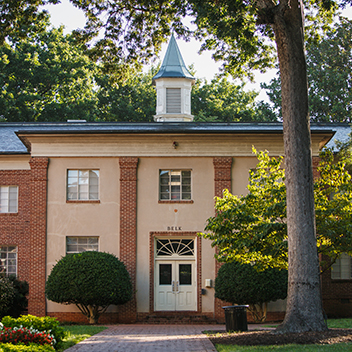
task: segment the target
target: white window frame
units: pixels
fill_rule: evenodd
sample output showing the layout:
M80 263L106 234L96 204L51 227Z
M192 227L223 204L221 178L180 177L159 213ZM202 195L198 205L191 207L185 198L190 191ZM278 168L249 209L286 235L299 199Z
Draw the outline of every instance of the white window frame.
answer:
M192 170L188 169L179 170L161 169L159 171L159 201L192 201ZM179 181L173 180L173 175L175 178L179 177ZM186 172L189 173L189 176L182 174ZM177 191L177 187L179 187L179 191ZM172 190L174 186L175 190ZM168 175L168 177L165 176Z
M17 276L18 258L17 254L18 252L17 246L0 246L0 254L1 272L6 274L4 275L8 276L13 275Z
M0 186L0 213L17 213L18 211L18 186L12 185L10 186Z
M332 266L331 269L331 279L334 280L352 280L352 258L348 254L342 253L340 256Z
M66 197L68 201L75 201L77 200L82 201L86 201L99 200L99 196L100 174L100 170L96 169L67 169L67 178ZM97 185L93 180L95 175L97 178ZM75 193L69 190L76 188ZM83 174L87 173L87 175Z
M66 236L66 254L75 253L79 253L87 251L99 251L99 237L97 236Z

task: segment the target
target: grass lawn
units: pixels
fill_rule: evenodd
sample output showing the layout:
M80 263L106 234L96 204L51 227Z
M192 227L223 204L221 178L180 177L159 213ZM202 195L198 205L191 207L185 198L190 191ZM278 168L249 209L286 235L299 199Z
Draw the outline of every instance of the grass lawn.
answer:
M246 346L226 345L216 344L215 346L218 352L259 352L263 351L286 352L296 351L313 352L339 352L352 351L352 343L338 343L340 344L322 345L288 345L274 346L276 345L268 346ZM352 319L328 319L328 328L352 328Z
M83 340L104 330L108 328L102 326L80 325L65 325L67 326L63 326L63 327L66 332L66 336L63 341L62 347L56 351L61 352L73 346Z
M339 344L325 345L294 345L274 346L276 345L270 346L237 346L217 345L215 346L218 352L259 352L263 351L286 352L296 351L313 352L343 352L352 350L352 343L345 344L344 342Z

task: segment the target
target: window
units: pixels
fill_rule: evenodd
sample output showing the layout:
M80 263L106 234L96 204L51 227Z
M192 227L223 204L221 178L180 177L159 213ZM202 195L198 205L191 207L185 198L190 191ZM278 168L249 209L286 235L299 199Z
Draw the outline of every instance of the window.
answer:
M341 254L341 255L333 265L332 264L331 277L333 279L343 279L350 280L352 279L351 272L351 258L349 255L345 254Z
M18 186L0 186L0 213L17 213L18 209Z
M166 88L166 113L181 113L181 88Z
M0 249L1 270L1 272L6 274L7 276L12 275L17 275L17 247L15 246L1 246Z
M99 200L99 170L68 170L67 175L67 200Z
M156 239L156 256L171 256L175 255L182 256L194 256L194 239L181 239L174 238L170 239Z
M191 200L191 171L189 170L178 171L174 170L160 170L159 176L160 178L160 200Z
M98 251L99 249L98 237L90 237L92 236L86 237L77 236L75 237L66 237L66 254L71 253L78 253L88 251Z

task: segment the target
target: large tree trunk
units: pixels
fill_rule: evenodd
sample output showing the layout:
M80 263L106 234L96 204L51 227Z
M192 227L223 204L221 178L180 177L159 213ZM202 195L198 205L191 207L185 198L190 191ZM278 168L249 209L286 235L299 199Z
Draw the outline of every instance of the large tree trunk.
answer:
M279 59L281 78L282 105L285 157L287 196L288 256L288 294L285 320L278 330L285 332L321 331L327 329L323 318L319 274L319 265L316 242L311 147L308 106L308 94L306 65L304 49L303 16L303 4L297 0L284 0L276 7L273 27L274 29Z

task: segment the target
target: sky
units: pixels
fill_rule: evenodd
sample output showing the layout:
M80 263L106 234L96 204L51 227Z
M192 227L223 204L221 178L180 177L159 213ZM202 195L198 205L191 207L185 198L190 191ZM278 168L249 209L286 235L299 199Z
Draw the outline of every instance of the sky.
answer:
M181 40L177 40L177 42L186 66L194 64L197 78L204 78L210 81L219 70L221 63L216 63L211 57L211 52L207 51L200 54L198 52L200 48L200 43L195 40L188 42ZM45 7L49 12L51 16L51 22L53 26L57 27L61 25L65 25L65 33L68 33L77 28L83 28L85 23L85 18L82 12L74 7L68 0L61 0L61 3L57 5L50 5ZM262 74L258 72L255 75L255 83L246 83L245 90L255 90L260 93L256 100L262 100L269 101L265 91L260 89L260 82L268 82L275 76L276 70L271 70L266 73ZM164 44L160 53L159 58L156 63L163 60L166 51L167 44ZM352 9L350 8L343 12L343 15L352 20Z

